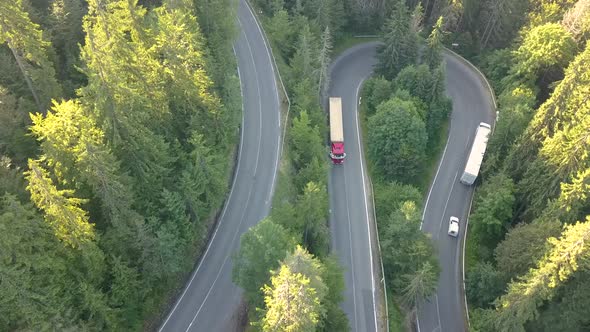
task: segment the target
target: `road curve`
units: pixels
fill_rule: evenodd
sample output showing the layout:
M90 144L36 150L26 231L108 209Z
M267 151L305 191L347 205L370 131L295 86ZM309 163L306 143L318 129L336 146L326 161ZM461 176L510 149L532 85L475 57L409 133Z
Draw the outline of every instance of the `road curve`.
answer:
M383 328L379 323L377 312L380 307L381 294L377 294L381 288L376 287L381 278L376 276L377 270L372 269L379 261L378 252L373 250L376 241L372 218L372 207L369 203L367 194L369 189L363 156L357 108L358 95L361 84L372 72L375 61L376 43L368 43L351 48L338 57L331 66L331 84L328 96L342 97L343 122L346 157L343 165L332 165L329 180L330 208L330 222L332 249L338 256L344 268L345 290L342 308L348 317L352 331L375 331Z
M231 255L238 249L240 235L268 215L278 166L281 130L279 97L270 52L261 30L245 0L240 0L237 15L240 34L234 45L234 49L237 57L243 98L243 113L241 139L237 167L230 193L211 239L206 250L183 292L162 324L159 331L236 331L238 309L243 291L231 281Z
M428 195L424 210L422 230L431 235L437 249L441 270L437 293L419 306L418 317L418 332L442 331L457 332L466 331L465 308L462 279L462 251L467 219L473 195L473 186L465 186L459 182L477 127L480 122L486 122L493 125L495 120L495 110L491 96L480 75L463 60L454 55L446 54L446 93L453 101L453 110L451 115L448 140ZM449 216L457 216L460 220L460 235L457 239L447 235Z

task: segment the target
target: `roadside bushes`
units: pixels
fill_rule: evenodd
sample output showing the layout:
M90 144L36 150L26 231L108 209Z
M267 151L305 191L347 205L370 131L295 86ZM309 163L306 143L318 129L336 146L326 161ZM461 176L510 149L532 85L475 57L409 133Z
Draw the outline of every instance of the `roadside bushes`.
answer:
M415 105L411 102L394 98L379 105L375 114L369 120L368 125L370 129L368 136L369 153L375 164L383 173L386 178L397 180L415 177L419 171L424 160L427 140L427 136L424 123L420 118Z
M382 77L370 78L365 84L364 96L367 103L364 109L368 118L368 146L369 156L376 166L377 175L388 181L396 180L405 183L419 184L423 181L416 178L424 175L426 156L435 153L439 142L440 132L442 125L450 112L452 106L449 98L444 95L444 66L440 65L431 71L426 64L416 66L412 65L403 68L393 81L388 81Z

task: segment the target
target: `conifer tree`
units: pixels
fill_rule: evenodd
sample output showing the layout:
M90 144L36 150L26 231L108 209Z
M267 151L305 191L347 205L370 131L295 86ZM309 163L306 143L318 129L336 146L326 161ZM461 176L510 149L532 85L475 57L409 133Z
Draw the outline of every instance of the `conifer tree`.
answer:
M95 238L94 225L90 223L87 212L83 210L80 206L84 201L78 198L72 197L75 191L71 190L59 190L55 185L49 176L48 172L42 167L38 161L29 160L29 169L26 173L28 184L27 188L31 195L31 199L39 209L44 212L46 222L51 226L54 231L55 235L67 245L76 248L94 239Z
M331 33L329 28L327 25L321 37L321 43L322 45L319 52L318 61L319 66L318 81L318 95L320 96L320 100L323 100L327 97L328 89L330 82L329 72L328 71L330 63L330 58L332 47Z
M325 314L325 309L322 302L326 294L327 288L321 276L322 268L320 263L302 248L298 246L292 254L286 257L282 265L271 279L271 286L267 285L264 287L266 310L261 323L263 331L315 331Z
M379 62L377 66L377 71L391 81L401 69L416 62L417 52L418 48L416 34L413 30L410 14L404 2L396 0L394 9L389 19L385 24L383 34L383 39L384 45L379 48L378 53Z
M529 273L521 279L511 283L506 294L499 298L496 305L498 310L495 322L496 328L500 331L525 331L524 324L538 316L538 308L555 293L555 290L568 280L574 272L581 268L587 268L590 236L590 216L586 221L577 223L566 227L558 239L550 239L552 247L541 261L536 269L531 269Z
M426 51L424 57L424 62L428 65L431 70L433 70L441 65L442 59L443 37L444 33L443 28L443 16L439 17L430 34L427 40L427 46Z
M39 112L44 113L51 99L61 96L61 88L55 78L55 70L47 55L48 42L43 39L41 30L39 26L31 21L29 16L23 8L22 0L17 0L13 1L4 1L0 2L0 43L6 43L13 55L32 95Z

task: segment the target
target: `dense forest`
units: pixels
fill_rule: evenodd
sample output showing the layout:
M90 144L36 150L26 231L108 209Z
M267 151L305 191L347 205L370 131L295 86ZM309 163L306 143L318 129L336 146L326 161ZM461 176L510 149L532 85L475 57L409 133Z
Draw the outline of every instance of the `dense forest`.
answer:
M383 42L375 77L364 83L362 108L370 171L375 187L376 212L389 297L392 332L410 324L416 303L434 292L439 269L430 239L419 230L423 194L428 185L428 165L436 161L451 105L444 93L443 44L475 62L490 80L497 97L499 118L488 148L471 213L467 247L466 288L472 331L582 331L590 329L590 270L588 244L590 233L590 45L590 0L252 0L274 52L289 100L285 145L271 215L242 236L240 249L233 258L233 281L244 289L254 330L343 331L350 329L339 304L344 283L338 260L330 255L328 217L325 101L333 48L347 43L355 34L378 34ZM238 136L241 102L232 43L236 35L235 0L14 0L0 3L0 330L139 330L148 328L166 308L206 242L209 231L227 193Z
M590 237L590 162L588 157L590 150L590 47L587 42L590 30L590 0L573 1L534 1L518 3L505 2L505 6L497 6L497 1L479 4L480 14L491 4L494 10L483 15L490 16L476 32L466 21L458 35L470 35L472 41L483 51L475 58L492 83L497 95L499 118L484 161L481 185L477 192L471 216L468 247L467 292L473 329L479 331L579 331L590 329L590 296L590 271L588 245Z
M241 108L239 85L232 48L235 29L232 13L233 1L195 2L188 0L138 4L138 1L19 0L0 1L0 213L0 330L105 330L116 331L139 330L162 312L189 270L225 197L235 151Z

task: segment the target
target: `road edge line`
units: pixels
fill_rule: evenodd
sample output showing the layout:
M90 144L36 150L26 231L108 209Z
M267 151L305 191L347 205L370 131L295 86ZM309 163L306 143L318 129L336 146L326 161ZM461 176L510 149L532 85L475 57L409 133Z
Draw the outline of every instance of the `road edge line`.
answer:
M365 155L363 145L361 141L361 130L359 118L359 107L360 103L359 94L360 88L368 78L372 76L372 73L363 78L357 87L356 96L356 112L355 117L357 128L357 136L359 147L363 185L363 189L367 221L369 240L371 258L373 291L373 295L374 297L375 284L373 261L372 255L373 247L371 236L370 219L372 219L375 232L375 236L377 241L377 247L381 270L380 271L381 277L380 284L382 279L385 306L385 331L389 332L389 316L387 292L380 244L375 206L374 193L372 181L364 167ZM367 191L365 181L365 177L366 177L370 186L371 198L372 198L373 218L369 218L367 195ZM373 296L374 313L376 328L378 331L376 304Z

